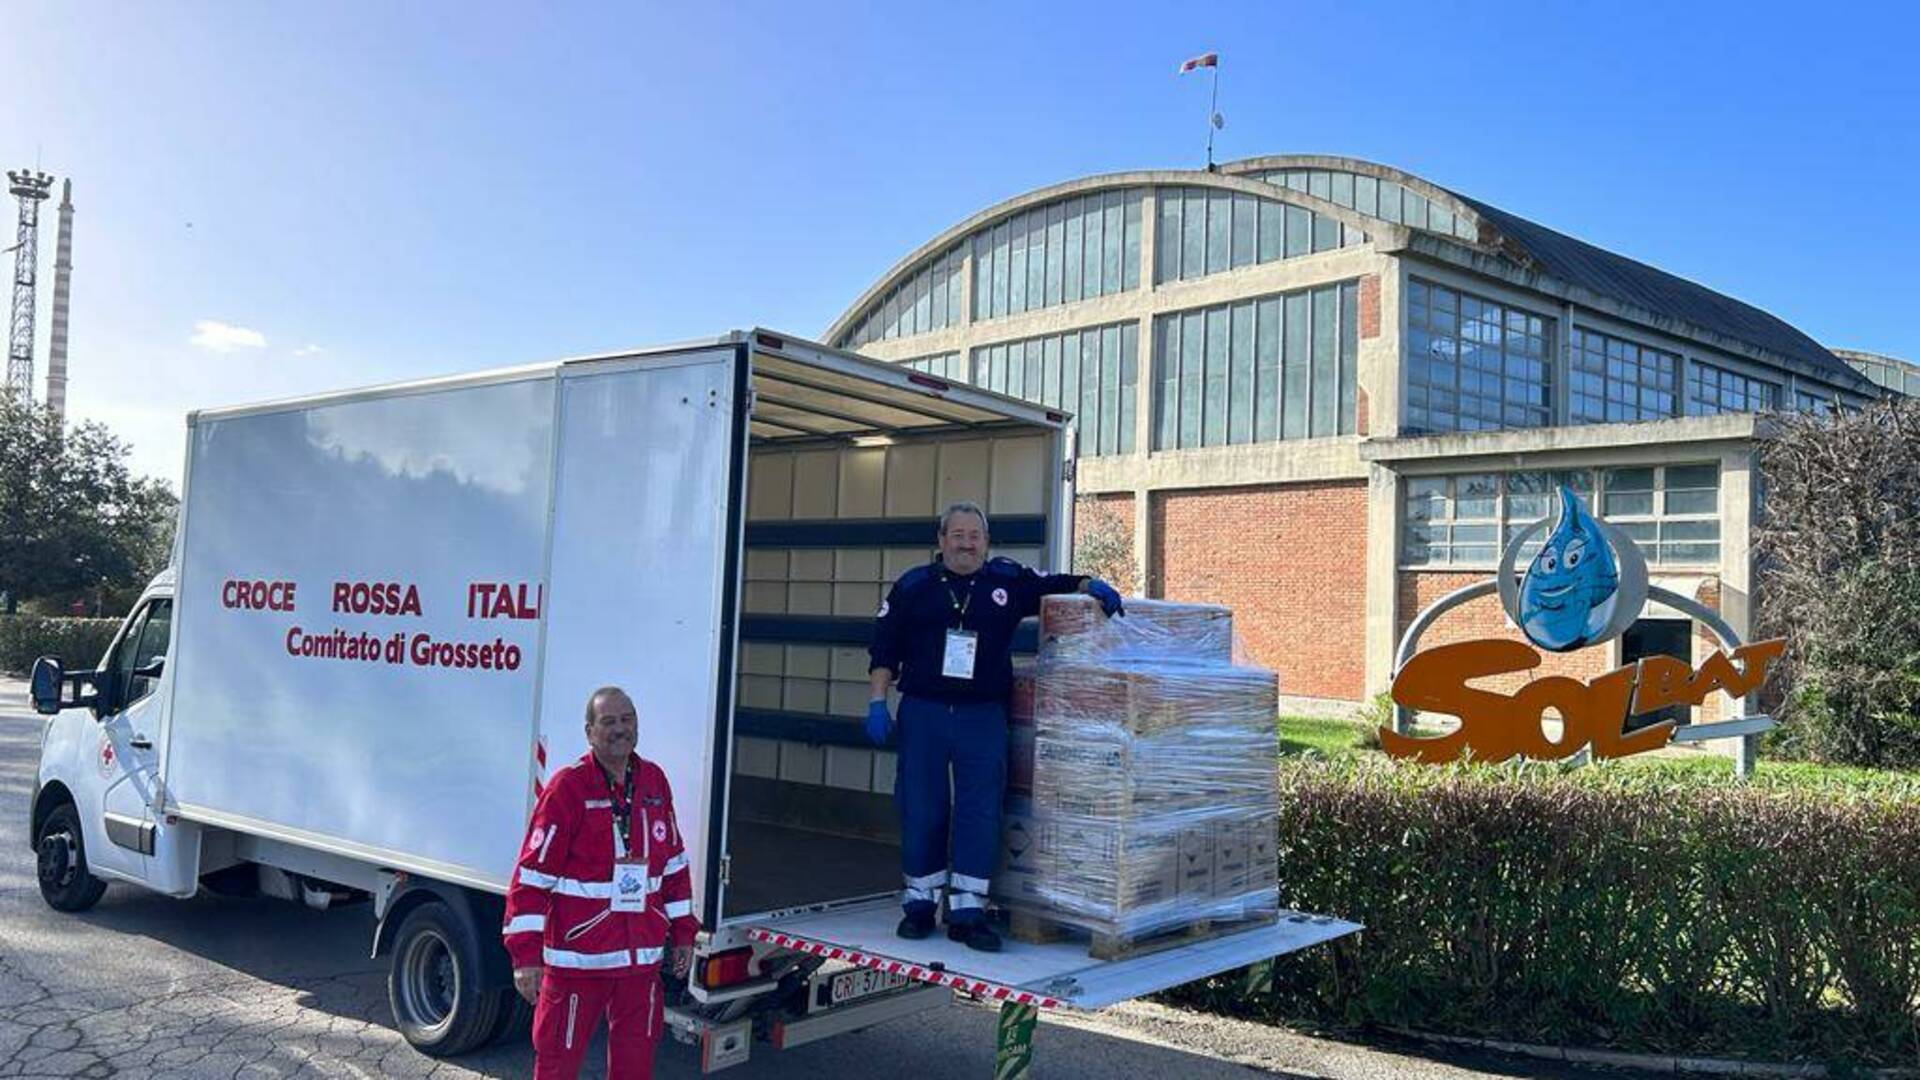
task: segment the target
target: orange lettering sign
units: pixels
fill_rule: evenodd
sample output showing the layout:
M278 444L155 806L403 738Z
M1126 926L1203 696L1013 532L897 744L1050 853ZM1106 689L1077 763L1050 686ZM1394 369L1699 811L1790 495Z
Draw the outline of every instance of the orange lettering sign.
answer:
M1538 678L1510 695L1466 685L1479 678L1531 670L1541 663L1541 654L1523 643L1509 640L1476 640L1437 647L1414 656L1393 680L1392 700L1407 708L1459 717L1460 727L1431 739L1380 730L1383 749L1392 756L1436 764L1453 761L1468 753L1478 761L1503 761L1520 755L1533 760L1562 760L1591 745L1595 758L1618 758L1665 746L1675 727L1668 721L1627 733L1625 720L1672 705L1696 705L1717 689L1742 697L1763 683L1768 666L1784 649L1783 639L1742 645L1731 656L1718 651L1696 671L1674 658L1657 655L1617 669L1585 683L1563 675ZM1559 740L1548 739L1541 720L1550 707L1564 720Z

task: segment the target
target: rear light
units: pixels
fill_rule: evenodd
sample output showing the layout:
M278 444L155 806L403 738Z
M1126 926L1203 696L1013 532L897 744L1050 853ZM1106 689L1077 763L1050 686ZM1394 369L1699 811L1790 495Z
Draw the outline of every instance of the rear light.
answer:
M750 977L750 968L753 952L751 945L713 954L707 957L701 965L700 984L708 989L718 989L746 982Z

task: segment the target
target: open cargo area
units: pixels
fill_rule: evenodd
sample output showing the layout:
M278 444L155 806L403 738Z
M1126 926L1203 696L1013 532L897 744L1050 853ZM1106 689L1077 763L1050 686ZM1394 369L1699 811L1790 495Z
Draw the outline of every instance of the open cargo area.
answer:
M949 399L946 381L897 368L886 372L892 386L841 378L782 356L761 343L754 355L754 412L748 460L742 609L729 809L725 919L894 891L899 887L898 827L892 797L896 755L868 744L860 725L868 697L868 647L876 610L893 580L933 556L937 514L953 501L975 501L990 515L993 552L1038 567L1050 566L1065 549L1060 530L1069 526L1061 418L1009 400L1005 407L1035 417L1025 424ZM1020 645L1033 648L1030 628Z

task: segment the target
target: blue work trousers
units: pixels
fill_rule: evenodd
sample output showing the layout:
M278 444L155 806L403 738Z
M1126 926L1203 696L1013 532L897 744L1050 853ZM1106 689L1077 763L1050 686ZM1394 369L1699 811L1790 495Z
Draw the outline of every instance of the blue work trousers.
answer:
M900 704L895 796L902 828L903 907L910 913L934 913L944 887L951 887L948 922L956 925L984 918L990 879L999 856L1001 811L1006 778L1007 718L1004 702L951 704L905 695Z

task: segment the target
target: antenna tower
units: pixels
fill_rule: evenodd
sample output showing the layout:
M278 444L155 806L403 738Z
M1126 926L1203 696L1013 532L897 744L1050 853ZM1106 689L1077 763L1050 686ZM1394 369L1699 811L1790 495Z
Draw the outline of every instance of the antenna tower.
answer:
M6 385L24 401L33 400L35 296L36 286L38 213L40 203L49 197L53 176L36 170L8 171L9 191L20 202L13 285Z

